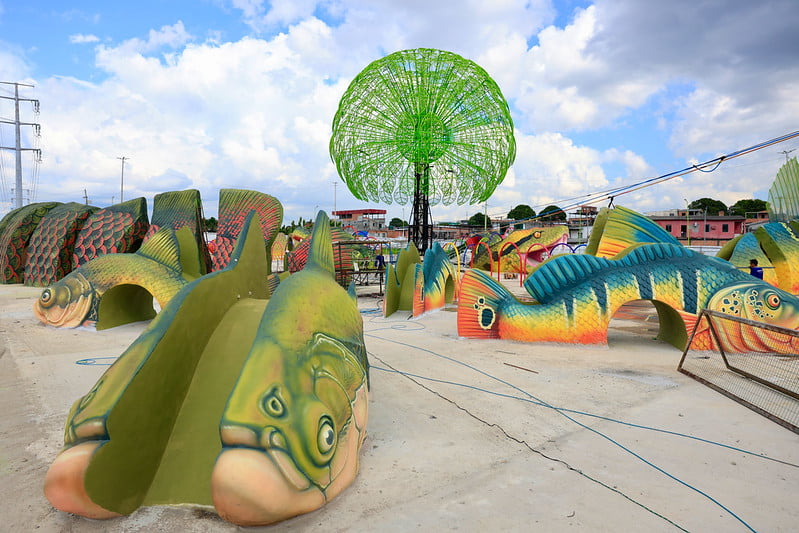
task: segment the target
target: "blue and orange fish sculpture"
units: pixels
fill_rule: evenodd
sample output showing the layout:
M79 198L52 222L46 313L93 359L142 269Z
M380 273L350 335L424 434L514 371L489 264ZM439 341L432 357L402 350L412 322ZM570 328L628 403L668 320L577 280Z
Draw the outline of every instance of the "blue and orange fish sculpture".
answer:
M524 283L536 303L523 303L492 278L477 270L467 270L461 285L458 309L458 331L461 336L475 338L499 338L531 342L544 341L571 343L607 343L608 326L614 314L623 304L637 300L651 300L657 308L661 325L659 337L682 349L703 308L793 329L799 328L799 298L737 269L726 261L697 253L678 245L659 243L632 245L612 260L585 255L566 255L553 258L542 264ZM786 346L783 341L765 332L761 335L746 335L737 345L737 350L754 352L797 350L797 346ZM691 346L697 349L712 349L714 342L708 329L699 329ZM725 331L724 335L736 336L736 331ZM723 326L736 329L737 324Z
M417 317L424 313L442 308L447 304L457 300L458 277L454 266L448 256L439 243L434 243L432 247L426 250L423 263L415 263L414 268L414 289L412 309L412 316Z

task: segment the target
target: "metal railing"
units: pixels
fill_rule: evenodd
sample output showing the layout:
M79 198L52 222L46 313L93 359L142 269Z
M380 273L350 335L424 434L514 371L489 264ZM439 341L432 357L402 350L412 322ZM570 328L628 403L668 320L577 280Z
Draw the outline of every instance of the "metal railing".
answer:
M799 346L799 331L772 325L714 311L702 310L687 343L678 367L679 371L689 376L794 432L799 433L799 357L794 346ZM698 332L702 332L705 323L712 338L714 350L698 350L691 348ZM768 336L770 351L760 351L764 345L760 342L758 350L740 351L738 347L747 345L747 339L757 339Z

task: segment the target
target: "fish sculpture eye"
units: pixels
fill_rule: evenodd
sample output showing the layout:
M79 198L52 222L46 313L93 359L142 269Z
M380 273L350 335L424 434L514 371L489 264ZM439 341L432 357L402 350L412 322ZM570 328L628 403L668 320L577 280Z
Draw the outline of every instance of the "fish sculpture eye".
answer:
M275 387L265 395L261 403L264 411L269 415L275 418L280 418L284 416L286 411L284 404Z
M779 307L781 302L779 296L779 295L772 293L766 297L765 302L770 309L775 310Z
M336 443L336 434L334 429L332 420L326 416L320 420L320 423L317 438L317 444L319 451L323 454L328 454L334 447Z
M537 231L533 233L533 237L537 239L541 237L543 232Z
M40 302L42 306L47 306L52 303L53 299L53 295L51 290L52 289L48 288L43 290L41 295L40 298Z

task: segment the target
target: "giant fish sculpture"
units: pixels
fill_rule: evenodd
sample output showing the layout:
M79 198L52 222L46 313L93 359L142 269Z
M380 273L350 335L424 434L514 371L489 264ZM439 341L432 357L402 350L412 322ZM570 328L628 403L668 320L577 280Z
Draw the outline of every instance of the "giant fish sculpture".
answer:
M615 312L624 304L636 300L651 300L656 306L660 319L660 337L682 350L702 308L794 329L799 328L799 298L737 269L728 262L699 254L681 246L659 243L632 245L612 260L584 255L566 255L553 258L542 264L525 282L525 287L537 303L521 303L501 285L480 271L468 270L461 285L458 309L458 331L461 336L476 338L499 338L523 341L547 341L573 343L606 343L608 325ZM796 350L798 346L788 346L766 332L762 335L747 335L737 347L742 351ZM704 329L697 332L692 346L697 349L709 349L714 346L710 331ZM724 325L737 330L737 325Z
M162 308L182 287L201 274L196 268L199 263L199 253L189 228L181 228L178 232L166 227L157 233L136 252L129 254L109 254L95 258L67 275L43 291L34 306L34 314L43 323L57 327L76 327L93 323L100 330L129 322L149 319L155 316L152 303L154 297Z
M471 266L485 270L495 269L504 272L519 272L520 256L525 258L525 266L528 270L536 266L546 259L551 251L559 245L567 243L569 235L568 227L564 225L514 230L504 238L490 245L487 252L484 246L477 246L474 251L475 256Z
M269 268L256 213L248 215L228 267L197 279L181 289L144 332L106 372L88 394L74 404L66 421L65 445L45 476L45 496L58 509L92 518L107 518L133 512L142 505L188 504L214 508L223 518L240 525L268 524L319 508L346 488L356 476L367 423L368 363L363 338L363 327L352 285L349 292L338 285L333 278L333 256L327 216L322 211L317 219L307 266L280 284L271 298L266 281Z

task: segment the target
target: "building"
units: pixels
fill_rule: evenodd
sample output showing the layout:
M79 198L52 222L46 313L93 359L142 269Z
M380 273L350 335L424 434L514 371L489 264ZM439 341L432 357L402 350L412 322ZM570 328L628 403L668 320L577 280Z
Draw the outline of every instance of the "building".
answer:
M689 241L693 245L721 245L746 231L745 217L736 215L724 215L722 211L717 215L710 215L700 209L676 209L667 211L652 213L647 216L666 231L679 240Z
M569 238L568 243L574 245L587 243L594 225L598 212L598 208L594 206L582 205L575 211L569 214L567 222L569 229Z
M332 212L336 222L339 222L344 229L353 233L362 232L368 232L369 236L381 239L387 237L387 232L388 228L385 221L386 210L380 209L357 209L355 210L340 210Z
M752 232L765 224L770 222L769 218L769 214L767 210L763 210L765 211L749 212L745 214L746 218L745 223L747 232Z

